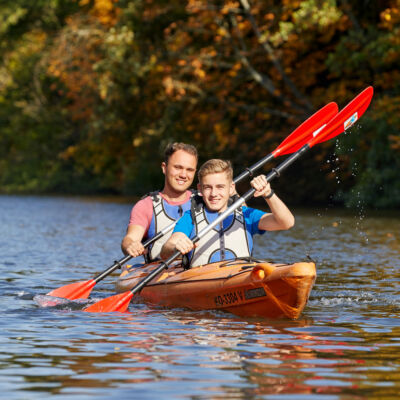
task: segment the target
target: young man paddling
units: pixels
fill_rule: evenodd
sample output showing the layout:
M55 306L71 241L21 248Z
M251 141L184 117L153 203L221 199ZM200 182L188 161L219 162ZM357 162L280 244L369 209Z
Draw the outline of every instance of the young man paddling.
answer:
M195 175L198 158L197 150L194 146L183 143L174 143L168 145L164 152L164 162L160 165L165 176L164 187L161 191L154 192L139 201L132 209L126 235L123 239L121 245L122 250L126 255L130 255L136 257L147 253L146 259L149 261L158 259L162 246L169 236L168 234L159 239L147 250L142 246L142 238L150 239L163 229L170 225L178 219L188 210L190 210L192 192L188 190L192 183Z
M202 265L212 262L239 257L247 257L251 255L253 247L253 234L262 234L266 231L283 230L291 228L294 224L294 217L286 206L273 191L263 174L251 180L251 185L256 191L254 197L264 197L272 213L266 213L260 210L242 206L222 221L219 227L212 230L198 241L195 248L191 239L207 225L217 218L219 214L227 209L229 197L235 193L235 187L232 179L233 173L230 162L217 159L212 159L203 164L199 171L199 181L198 188L203 201L186 213L177 223L171 236L164 245L161 252L161 258L167 258L177 251L183 254L191 253L189 257L191 267Z

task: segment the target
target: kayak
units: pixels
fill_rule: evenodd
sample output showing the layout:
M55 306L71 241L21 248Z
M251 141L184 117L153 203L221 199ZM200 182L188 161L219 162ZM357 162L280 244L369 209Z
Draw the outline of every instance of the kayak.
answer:
M173 262L169 268L151 280L139 293L140 299L147 303L172 308L187 308L193 310L222 310L242 317L283 318L297 319L306 305L316 278L316 268L313 262L300 262L292 264L272 264L264 260L242 259L216 262L186 270L182 268L180 260ZM159 266L159 262L149 264L126 266L116 282L116 291L123 292L131 289L142 280L153 270Z

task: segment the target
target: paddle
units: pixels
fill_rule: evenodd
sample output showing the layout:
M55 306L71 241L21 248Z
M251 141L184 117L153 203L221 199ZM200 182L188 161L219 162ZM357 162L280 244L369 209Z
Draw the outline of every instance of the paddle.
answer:
M280 176L281 172L295 161L306 151L318 143L323 142L341 133L355 123L365 111L372 98L373 90L371 86L357 96L322 129L315 131L313 137L297 151L293 155L288 158L270 173L266 177L268 182L274 178ZM122 312L126 311L133 296L138 292L172 263L172 262L182 254L178 250L151 272L133 288L129 291L103 299L84 309L84 311L91 312L113 312L117 311ZM210 224L198 233L192 240L194 244L229 215L254 195L256 189L250 189L229 207L218 217Z
M316 112L294 130L275 150L247 169L236 178L234 180L234 184L238 183L248 176L252 176L254 171L258 169L274 158L282 155L294 153L296 151L311 139L316 130L323 128L338 112L338 107L335 102L331 102Z
M319 110L311 116L292 132L275 150L258 162L253 165L235 178L234 183L237 184L245 178L252 175L254 171L258 169L277 156L290 153L298 150L301 145L310 140L315 130L323 126L335 116L338 111L337 103L331 102ZM93 288L96 284L132 258L132 256L128 255L123 258L114 262L114 264L95 277L86 281L82 281L66 285L47 293L47 295L52 296L66 298L72 300L80 298L84 299L88 298ZM160 232L154 237L143 244L145 248L147 247L173 229L175 222Z
M64 298L71 300L82 299L87 299L89 296L94 286L100 281L113 272L117 269L123 267L121 266L132 258L132 255L128 255L118 261L114 261L114 264L93 278L86 281L82 281L66 285L56 289L46 294L49 296ZM175 224L171 224L171 225L165 228L152 238L146 241L143 245L145 248L147 247L171 230L172 230Z

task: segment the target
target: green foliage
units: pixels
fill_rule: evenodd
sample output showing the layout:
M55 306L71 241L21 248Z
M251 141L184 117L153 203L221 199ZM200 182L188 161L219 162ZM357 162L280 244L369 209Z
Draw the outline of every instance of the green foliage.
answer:
M231 158L238 171L257 161L274 148L303 120L329 101L336 101L343 106L369 84L374 86L375 94L372 105L360 122L362 128L340 138L336 150L333 143L321 144L275 185L289 203L306 204L333 202L354 206L361 202L366 206L377 208L396 208L400 206L399 150L400 43L400 8L399 1L367 2L324 0L287 0L280 2L265 0L223 2L200 0L118 0L17 0L0 5L0 183L2 192L47 192L86 193L107 192L139 195L162 185L163 179L160 168L162 150L169 141L186 141L197 145L201 162L211 157ZM340 168L332 170L331 156L334 151L338 155Z

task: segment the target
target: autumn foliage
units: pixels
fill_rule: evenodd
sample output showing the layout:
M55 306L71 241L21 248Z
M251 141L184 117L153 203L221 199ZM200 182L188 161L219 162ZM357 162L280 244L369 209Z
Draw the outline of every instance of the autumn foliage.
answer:
M0 181L3 192L56 192L141 194L160 185L162 181L159 165L162 149L168 141L186 141L197 145L203 161L211 157L231 158L237 171L259 160L272 150L298 125L323 105L335 100L342 107L368 85L374 86L375 94L371 107L350 134L318 147L274 184L288 203L298 204L327 203L355 205L361 202L366 206L382 208L400 206L400 135L400 0L369 2L325 0L286 0L282 1L260 0L213 1L199 0L79 0L49 1L46 6L26 0L16 0L9 6L0 6L1 27L0 102Z

